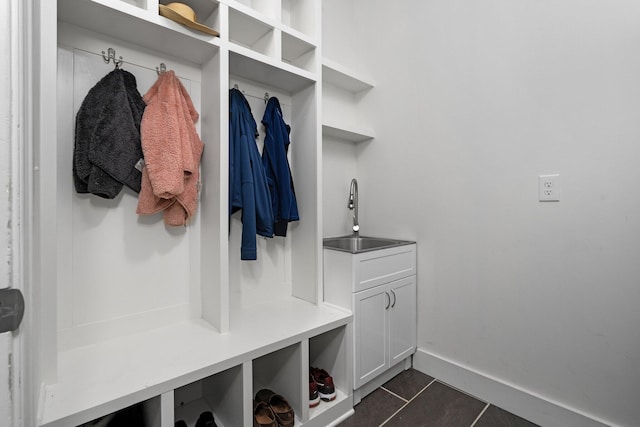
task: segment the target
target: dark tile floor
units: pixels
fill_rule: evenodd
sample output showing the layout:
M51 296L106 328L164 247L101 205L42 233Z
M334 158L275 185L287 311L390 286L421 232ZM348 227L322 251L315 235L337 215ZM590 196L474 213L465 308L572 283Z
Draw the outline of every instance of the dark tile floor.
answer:
M414 369L404 371L364 398L355 408L355 414L340 424L339 427L367 427L376 426L421 427L536 427L536 425L504 410L451 387Z

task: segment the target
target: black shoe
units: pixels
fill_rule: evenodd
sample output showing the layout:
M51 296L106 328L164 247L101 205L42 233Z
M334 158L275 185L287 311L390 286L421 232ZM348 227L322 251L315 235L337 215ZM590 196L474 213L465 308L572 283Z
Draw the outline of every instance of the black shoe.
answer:
M185 421L184 420L180 420L175 422L175 427L188 427Z
M195 427L217 427L212 413L211 411L207 411L202 413L201 414L197 421L195 425Z

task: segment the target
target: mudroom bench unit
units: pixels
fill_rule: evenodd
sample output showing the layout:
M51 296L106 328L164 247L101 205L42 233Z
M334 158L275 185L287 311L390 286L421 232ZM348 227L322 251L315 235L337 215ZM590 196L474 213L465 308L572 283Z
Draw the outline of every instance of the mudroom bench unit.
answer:
M179 21L159 13L170 7L171 0L35 0L34 5L34 33L33 72L34 136L30 154L33 208L33 314L37 331L34 387L39 391L38 426L77 426L140 404L147 427L171 427L181 418L191 427L202 410L212 411L219 427L253 426L252 398L264 387L284 396L295 410L296 426L326 426L352 413L351 312L323 303L322 250L322 93L321 0L181 0L196 14ZM133 76L141 96L148 92L163 72L173 71L189 96L199 117L193 121L204 148L200 162L197 207L186 226L165 226L162 214L137 216L138 194L126 186L113 200L76 192L73 181L76 116L88 92L116 66ZM229 214L229 91L235 87L244 94L259 127L258 148L265 140L261 123L267 98L277 97L290 132L289 162L301 220L291 223L285 236L256 240L256 261L241 261L242 213ZM309 366L326 369L335 381L337 399L309 408Z
M175 421L181 419L192 425L203 411L212 411L219 426L253 426L253 395L262 388L269 388L286 397L295 412L297 426L324 426L352 412L346 334L351 321L351 313L294 299L285 299L251 308L250 312L237 311L238 321L232 333L220 334L204 321L192 320L63 352L58 355L58 382L47 387L42 422L45 426L76 426L141 402L147 427L174 426ZM331 402L323 402L315 408L308 408L308 366L321 366L331 372L336 382L337 398Z

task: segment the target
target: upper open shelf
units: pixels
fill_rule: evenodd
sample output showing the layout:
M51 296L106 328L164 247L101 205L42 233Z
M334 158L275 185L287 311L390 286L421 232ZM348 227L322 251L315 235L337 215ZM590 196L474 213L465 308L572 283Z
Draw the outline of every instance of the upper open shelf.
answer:
M282 31L282 60L286 63L291 64L297 67L308 71L313 72L316 64L315 59L315 46L312 41L300 33L292 34Z
M372 89L374 85L369 77L364 76L344 66L326 58L323 58L323 63L322 70L323 80L343 89L353 93L358 93L367 90Z
M276 49L274 25L264 21L244 11L233 9L229 9L229 39L231 42L247 48L258 53L270 56L275 55Z
M356 143L361 142L368 141L375 138L375 131L368 127L342 123L334 123L327 120L324 120L322 127L323 135L343 141L352 142Z
M248 14L255 14L257 18L263 21L275 20L279 20L280 12L278 8L278 1L250 0L222 0L223 3L228 4L231 8L242 11Z
M276 26L282 23L282 28L286 27L302 33L311 38L316 38L317 34L317 22L316 18L320 12L317 0L241 0L221 0L221 2L227 4L231 8L248 15L252 15L259 20L265 22L271 22Z
M234 47L229 58L229 73L250 80L263 83L269 86L280 89L288 93L294 93L311 85L316 81L313 73L298 68L292 65L281 62L273 58L265 57L256 58L256 56L251 50L240 47Z
M202 64L208 61L218 51L220 42L218 38L189 28L159 15L157 10L150 11L145 8L119 0L58 0L58 20L97 32L117 39L128 40L144 48L165 53L170 56L186 60L198 64ZM202 1L194 3L203 15L198 17L199 21L210 25L217 20L217 14L218 4L207 0L206 4Z

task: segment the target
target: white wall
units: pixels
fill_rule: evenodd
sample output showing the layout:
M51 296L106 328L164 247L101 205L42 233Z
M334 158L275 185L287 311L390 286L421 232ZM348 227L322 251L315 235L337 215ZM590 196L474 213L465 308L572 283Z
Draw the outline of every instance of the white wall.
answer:
M399 2L355 0L356 20L350 31L360 37L359 50L366 54L366 68L378 84L366 99L378 138L358 151L356 168L360 185L360 223L365 233L418 240L419 312L418 341L421 351L610 424L636 426L640 417L637 393L640 373L640 3L632 0L565 0L560 2L519 0L442 0ZM560 173L562 195L560 203L540 203L537 199L537 175ZM325 203L331 202L331 192L325 181ZM330 219L325 213L325 233Z
M351 213L347 208L351 178L357 178L357 147L352 143L333 138L323 137L323 237L347 235L351 233L352 220ZM364 65L356 41L359 37L354 24L356 20L356 14L353 1L337 0L323 0L322 18L323 56L353 70L361 70ZM337 107L324 101L323 110ZM323 89L324 94L331 91L330 86Z
M358 70L362 65L362 56L359 47L359 43L355 42L359 37L359 33L356 26L358 11L353 0L322 0L322 40L323 56L337 62L349 68Z
M351 178L357 178L356 157L356 149L354 145L347 142L324 137L323 143L323 237L343 236L351 234L352 220L352 212L348 208L348 202Z

